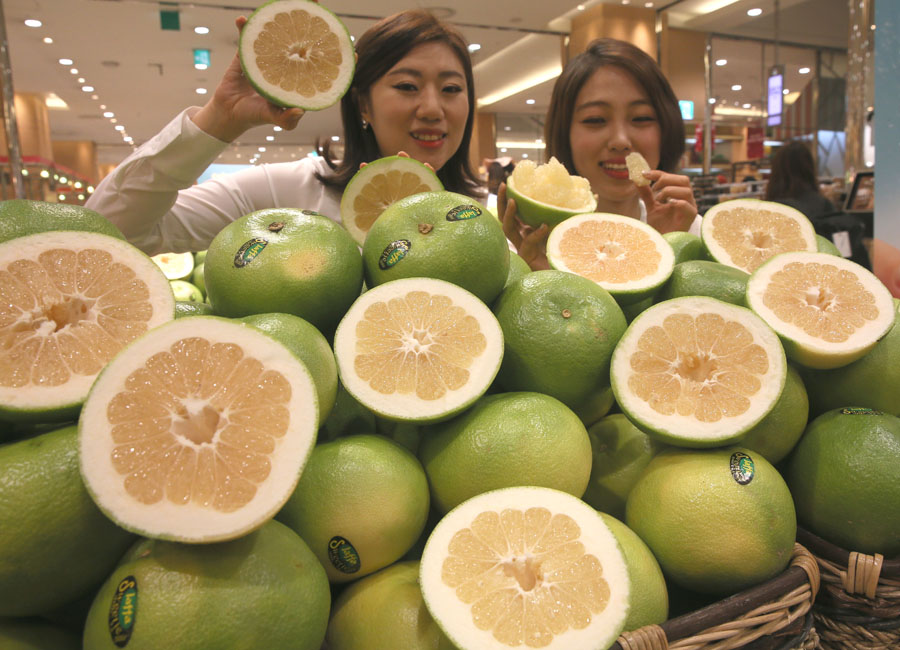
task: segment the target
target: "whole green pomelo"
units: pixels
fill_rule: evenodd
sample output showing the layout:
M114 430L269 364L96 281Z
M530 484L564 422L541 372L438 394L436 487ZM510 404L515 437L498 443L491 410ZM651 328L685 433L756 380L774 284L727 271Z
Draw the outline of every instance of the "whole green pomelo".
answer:
M75 633L40 619L22 618L0 618L0 649L5 650L81 650L80 639Z
M77 427L73 425L0 447L0 616L20 617L40 614L74 599L103 580L134 539L133 535L118 527L103 515L85 489L79 470L77 438Z
M808 424L809 412L809 401L807 392L800 374L794 366L788 363L784 389L772 410L740 439L739 444L759 453L772 464L777 464L787 456L801 438Z
M655 303L677 297L703 295L744 307L747 282L750 276L740 269L716 262L703 260L689 260L675 265L672 275L655 297Z
M701 237L685 231L671 231L662 235L672 247L675 254L675 264L690 260L700 259L703 254L703 249Z
M84 629L83 650L163 650L255 650L266 648L285 650L320 650L327 626L331 597L325 572L304 541L290 529L276 521L270 521L257 530L237 540L212 544L183 544L157 540L140 540L131 548L96 595Z
M82 206L23 199L10 199L0 202L0 242L27 235L50 231L71 230L97 232L125 240L121 231L102 215L93 210Z

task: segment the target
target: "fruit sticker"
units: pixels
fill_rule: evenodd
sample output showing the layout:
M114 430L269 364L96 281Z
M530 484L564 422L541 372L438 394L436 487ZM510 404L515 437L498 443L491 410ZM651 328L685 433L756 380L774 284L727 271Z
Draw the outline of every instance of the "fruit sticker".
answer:
M484 213L480 208L474 205L461 205L451 209L446 216L446 220L450 222L468 220L479 216Z
M841 414L848 415L884 415L883 411L879 411L874 409L862 407L846 407L841 409Z
M108 623L111 639L116 647L123 648L127 645L131 638L135 622L138 596L138 588L135 576L129 575L120 581L114 593L108 616Z
M754 462L750 456L741 452L734 452L730 458L730 469L732 476L737 483L741 485L747 485L752 481L755 471Z
M411 247L411 241L403 239L391 242L383 251L379 259L378 265L381 270L386 270L392 267L405 257Z
M335 536L329 541L328 550L328 556L333 566L341 572L350 574L359 571L361 564L358 552L349 541L339 536Z
M234 259L234 266L237 268L242 268L246 266L258 256L268 244L267 240L260 238L253 238L242 245L235 254Z

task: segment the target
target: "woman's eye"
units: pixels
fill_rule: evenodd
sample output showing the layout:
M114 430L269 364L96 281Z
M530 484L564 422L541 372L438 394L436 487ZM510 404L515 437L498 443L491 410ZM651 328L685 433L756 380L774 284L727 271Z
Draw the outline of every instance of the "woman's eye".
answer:
M638 116L633 119L635 120L633 121L646 123L651 122L655 122L656 120L657 119L653 116L649 116L646 115L642 116Z
M463 92L463 88L459 86L455 85L451 85L444 88L444 92L454 94Z
M414 84L407 82L400 82L402 83L395 84L393 88L403 91L413 91L418 90Z
M590 117L586 117L581 120L583 124L596 125L605 123L605 119L601 117L597 116L592 116Z

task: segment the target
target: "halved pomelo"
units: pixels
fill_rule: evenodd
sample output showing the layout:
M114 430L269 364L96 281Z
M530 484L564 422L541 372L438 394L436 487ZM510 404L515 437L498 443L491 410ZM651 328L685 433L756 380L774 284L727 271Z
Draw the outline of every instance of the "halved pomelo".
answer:
M779 203L754 199L734 199L715 205L704 214L701 225L701 237L705 248L713 260L751 273L764 262L779 253L795 251L817 251L817 244L814 227L807 217L797 209Z
M596 209L597 201L587 180L581 176L570 175L566 169L554 156L545 164L539 165L529 160L520 161L506 181L508 198L515 199L517 211L522 221L530 226L536 228L545 223L552 228L564 220L576 214L592 212Z
M273 0L256 9L251 15L241 32L239 43L239 57L245 76L259 93L277 105L312 110L321 110L338 102L350 86L355 67L354 48L348 31L338 17L315 2L308 0Z
M386 208L399 199L418 193L444 190L443 185L434 172L424 164L409 157L391 156L373 161L361 169L350 179L341 198L340 211L342 223L360 245L364 243L366 235L374 222Z
M893 326L895 309L890 292L873 273L852 261L826 253L797 252L781 254L762 265L749 278L746 296L748 305L777 332L790 359L810 368L827 369L846 365L866 354Z
M168 280L147 255L121 239L103 234L73 231L56 231L23 236L0 244L0 419L23 422L57 422L75 418L96 376L111 358L125 345L148 330L174 318L175 300Z
M189 280L195 266L194 257L191 252L186 252L182 253L161 253L150 258L158 265L169 280Z
M593 281L608 291L621 304L630 304L648 297L666 282L672 273L675 261L674 249L658 231L637 219L608 213L590 213L569 218L551 231L547 244L547 258L552 268L580 275Z
M428 278L406 278L385 283L364 292L350 308L337 328L334 340L334 347L341 383L352 396L368 409L388 419L424 422L445 419L469 406L486 391L498 372L503 354L503 336L499 323L486 305L473 294L450 282Z
M773 409L783 389L786 373L785 354L777 335L761 318L747 308L700 296L676 298L659 303L645 310L629 326L613 353L611 367L611 384L619 407L636 426L663 442L686 447L719 446L739 438Z
M594 509L570 494L542 487L514 487L482 493L460 504L440 520L427 540L421 559L419 580L427 609L446 635L462 650L496 650L522 647L573 650L604 650L611 645L622 630L629 610L631 586L625 559L613 533Z
M121 526L146 537L196 543L229 540L252 531L274 516L291 495L316 439L318 409L315 384L306 366L286 347L249 324L213 316L182 318L150 331L120 352L98 377L87 398L79 420L80 469L88 490L100 509Z

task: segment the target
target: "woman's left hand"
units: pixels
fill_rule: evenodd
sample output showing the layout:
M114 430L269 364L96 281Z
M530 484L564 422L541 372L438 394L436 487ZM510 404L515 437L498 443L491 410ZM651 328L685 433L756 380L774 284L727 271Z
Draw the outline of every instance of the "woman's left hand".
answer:
M657 170L646 171L643 175L651 181L650 185L637 187L639 194L647 209L647 222L661 233L676 231L687 231L696 217L698 210L689 178L683 175L673 174Z

